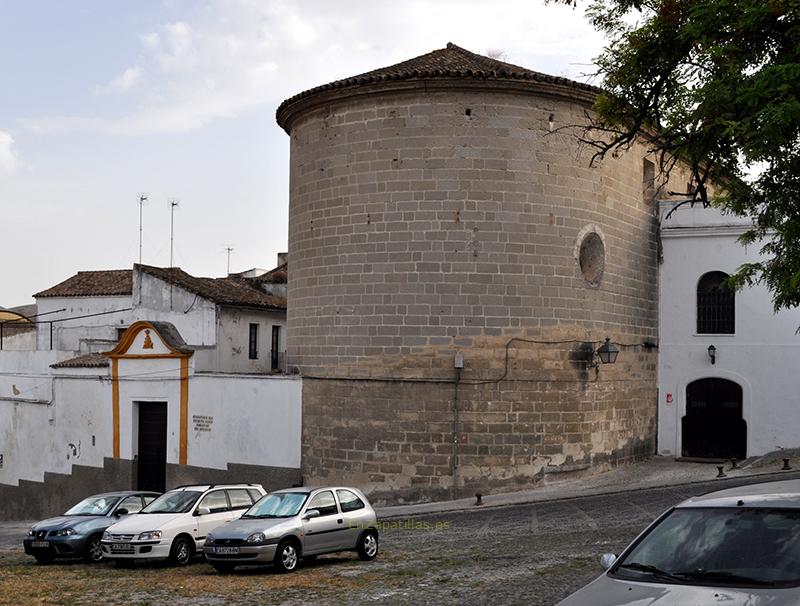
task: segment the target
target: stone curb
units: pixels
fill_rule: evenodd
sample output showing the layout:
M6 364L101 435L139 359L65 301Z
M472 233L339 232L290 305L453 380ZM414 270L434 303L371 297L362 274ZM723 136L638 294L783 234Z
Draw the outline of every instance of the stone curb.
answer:
M456 501L444 501L426 504L392 506L383 508L375 507L379 520L388 520L401 518L418 517L432 514L473 512L488 509L494 509L539 503L564 501L633 492L637 492L697 484L704 484L718 480L731 480L749 478L792 476L786 479L800 479L800 469L793 470L729 475L725 478L695 479L636 487L602 487L593 492L577 492L573 494L532 495L528 497L521 496L517 499L513 496L521 493L507 493L483 496L483 505L455 505L468 499L460 499ZM388 510L405 508L420 508L414 511L394 513Z

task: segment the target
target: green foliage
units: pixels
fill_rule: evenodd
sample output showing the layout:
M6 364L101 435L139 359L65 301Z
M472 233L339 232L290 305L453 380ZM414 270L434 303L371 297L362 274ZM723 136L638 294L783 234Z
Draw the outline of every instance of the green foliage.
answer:
M596 148L595 160L626 147L637 137L649 139L662 160L662 170L670 170L678 157L692 169L692 196L705 204L714 202L730 212L754 217L754 228L742 237L743 243L762 243L763 261L743 266L731 282L737 286L762 282L770 288L776 308L800 306L800 90L800 0L590 0L587 12L593 25L607 36L608 45L597 61L605 92L594 105L597 115L583 138ZM711 197L709 183L714 183L715 195ZM573 0L555 0L571 5Z

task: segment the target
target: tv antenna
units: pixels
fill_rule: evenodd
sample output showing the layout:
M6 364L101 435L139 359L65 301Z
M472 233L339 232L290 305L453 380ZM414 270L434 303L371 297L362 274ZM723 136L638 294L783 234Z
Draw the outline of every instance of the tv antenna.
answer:
M169 267L172 268L174 259L174 212L175 208L179 206L179 200L174 198L168 200L170 208L170 258Z
M226 247L225 250L227 253L227 271L226 275L230 275L230 259L231 253L234 249L231 247Z
M142 260L142 235L143 231L142 226L142 208L144 203L148 201L148 197L146 193L141 193L138 195L139 213L139 263L141 266Z

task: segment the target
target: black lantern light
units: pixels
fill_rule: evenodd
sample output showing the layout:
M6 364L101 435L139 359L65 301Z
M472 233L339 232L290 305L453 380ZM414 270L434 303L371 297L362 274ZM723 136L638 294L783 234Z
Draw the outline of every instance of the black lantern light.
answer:
M711 364L714 365L715 363L716 352L716 348L712 343L707 349L707 351L711 361Z
M614 364L619 353L619 349L610 341L610 338L606 337L605 342L597 349L596 353L600 360L604 364Z

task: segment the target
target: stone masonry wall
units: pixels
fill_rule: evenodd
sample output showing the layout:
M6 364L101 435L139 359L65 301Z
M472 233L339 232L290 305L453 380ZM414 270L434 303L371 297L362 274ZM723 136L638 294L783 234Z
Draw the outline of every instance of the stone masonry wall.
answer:
M304 379L304 476L306 483L349 482L360 486L379 502L412 502L533 487L549 472L583 472L591 466L600 470L654 453L655 353L638 346L625 349L615 366L586 367L586 349L580 344L559 346L518 343L511 349L508 378L495 382L504 373L499 367L478 376L467 359L455 402L456 382L435 382Z
M643 183L644 149L639 147L590 169L588 155L564 126L583 122L585 104L531 94L471 90L425 91L422 87L407 92L343 99L305 113L292 124L289 255L292 260L288 316L289 359L304 372L304 481L352 481L379 495L410 500L440 497L452 491L455 460L458 490L496 490L535 483L545 470L624 460L652 453L656 404L655 356L638 345L657 336L657 256L655 210ZM597 232L605 247L605 266L598 285L586 281L577 260L583 236ZM591 352L607 336L624 345L618 364L595 371L587 366ZM455 372L452 362L457 351L467 360L459 388L459 453L453 458ZM516 337L548 343L509 342Z

